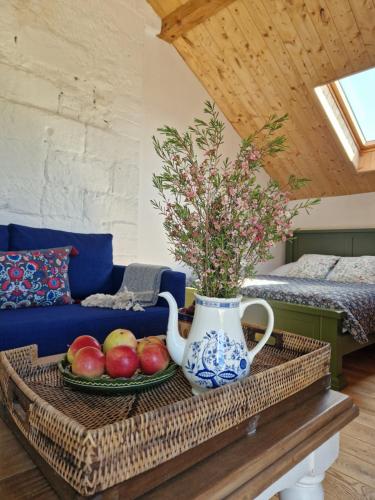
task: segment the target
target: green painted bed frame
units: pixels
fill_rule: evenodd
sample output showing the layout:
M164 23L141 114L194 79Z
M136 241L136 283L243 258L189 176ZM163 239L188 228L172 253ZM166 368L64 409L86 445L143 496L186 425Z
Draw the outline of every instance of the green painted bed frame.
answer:
M275 315L275 327L303 335L308 337L330 342L331 346L331 365L332 385L333 389L342 389L346 384L342 370L343 356L349 353L375 343L375 335L365 344L361 344L355 341L349 333L343 333L342 324L345 312L338 310L330 310L278 301L269 301L273 308ZM302 254L313 253L347 256L375 255L375 228L373 229L324 230L300 230L294 232L294 238L286 243L286 263L295 262Z

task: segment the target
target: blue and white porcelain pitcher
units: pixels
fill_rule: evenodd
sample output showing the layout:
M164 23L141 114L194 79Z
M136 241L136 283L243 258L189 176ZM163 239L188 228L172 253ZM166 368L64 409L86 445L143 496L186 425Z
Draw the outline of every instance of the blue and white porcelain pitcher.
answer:
M182 367L184 374L191 384L193 394L198 394L203 391L237 381L249 375L252 362L254 357L263 347L269 338L273 330L274 320L273 312L269 304L263 299L251 299L241 303L241 297L226 299L212 298L196 295L194 318L188 338L184 339L179 335L178 326L178 308L174 297L168 292L163 292L158 295L166 299L169 305L169 316L167 332L167 346L173 360ZM247 307L260 303L266 310L268 317L268 324L264 335L260 342L250 352L247 348L241 324L241 319Z

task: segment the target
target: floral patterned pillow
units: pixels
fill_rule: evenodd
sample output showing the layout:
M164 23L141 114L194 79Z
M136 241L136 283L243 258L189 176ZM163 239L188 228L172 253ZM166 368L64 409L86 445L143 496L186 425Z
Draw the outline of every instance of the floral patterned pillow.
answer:
M293 268L295 268L296 264L297 263L294 262L290 263L280 266L273 270L268 273L269 275L282 276L289 276Z
M68 275L69 257L73 247L56 248L39 250L16 251L0 252L0 309L5 309L40 306L60 305L72 303Z
M327 277L327 280L339 282L375 284L375 256L362 256L360 257L344 257L340 258L336 265Z
M304 278L321 279L325 279L332 268L333 268L340 257L331 255L310 254L306 254L301 257L297 260L295 267L289 271L288 276L295 277Z

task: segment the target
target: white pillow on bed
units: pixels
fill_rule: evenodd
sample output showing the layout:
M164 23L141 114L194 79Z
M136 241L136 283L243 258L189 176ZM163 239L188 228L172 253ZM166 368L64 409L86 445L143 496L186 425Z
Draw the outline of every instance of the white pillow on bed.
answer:
M359 257L341 257L327 277L327 280L339 282L375 284L375 256L363 256Z
M310 254L303 254L298 260L295 264L297 264L291 270L287 276L294 277L304 278L319 279L325 279L331 270L336 264L340 257L332 255Z
M268 273L269 275L284 276L288 276L290 271L292 270L296 263L294 262L293 262L281 266Z

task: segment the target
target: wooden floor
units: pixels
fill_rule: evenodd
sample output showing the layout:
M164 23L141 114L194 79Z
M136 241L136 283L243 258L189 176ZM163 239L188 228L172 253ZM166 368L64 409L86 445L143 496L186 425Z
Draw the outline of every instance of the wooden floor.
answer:
M375 500L375 345L374 345L345 357L345 373L349 383L345 392L352 397L361 410L360 416L345 428L341 435L341 449L339 459L329 471L326 477L325 484L326 500ZM57 496L49 486L2 421L0 419L0 437L3 445L0 449L0 500L11 500L15 498L49 500L57 500ZM14 491L14 495L9 495L9 491Z
M348 355L344 359L345 374L349 383L344 392L349 395L360 408L360 416L347 426L341 434L340 457L327 474L325 484L326 500L375 500L375 344L360 351Z

